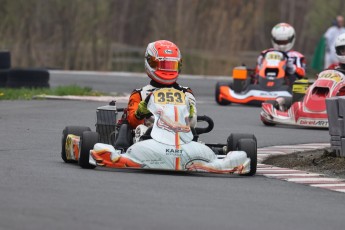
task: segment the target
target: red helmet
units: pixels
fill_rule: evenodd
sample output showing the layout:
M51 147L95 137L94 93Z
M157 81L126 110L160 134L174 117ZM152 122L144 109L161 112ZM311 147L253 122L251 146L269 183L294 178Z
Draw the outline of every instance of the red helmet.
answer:
M173 43L169 41L165 40L160 40L148 44L145 55L145 68L146 72L151 79L161 84L166 85L170 85L175 83L181 70L182 64L182 60L179 48Z

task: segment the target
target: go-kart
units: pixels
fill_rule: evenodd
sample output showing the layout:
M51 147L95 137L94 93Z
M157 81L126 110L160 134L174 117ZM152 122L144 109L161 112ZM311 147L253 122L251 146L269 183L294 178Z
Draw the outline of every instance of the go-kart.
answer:
M215 97L216 102L220 105L228 105L232 103L258 105L267 100L273 100L278 97L291 97L291 87L286 76L285 70L288 57L284 52L276 51L269 51L264 55L262 65L258 74L255 73L255 69L249 69L244 66L235 67L233 70L233 82L219 82L216 84Z
M155 169L164 170L217 173L226 174L255 175L257 166L257 142L254 134L231 134L228 138L226 144L206 144L199 141L199 135L211 131L214 125L213 120L207 116L198 116L196 120L208 126L191 128L189 118L189 106L185 93L171 88L163 88L153 92L146 99L149 111L153 114L153 125L147 129L142 135L140 129L130 130L126 117L126 109L117 108L115 103L97 108L96 131L91 131L90 127L68 126L62 131L62 146L61 157L67 163L77 163L83 168L92 169L98 166L102 167L113 168ZM118 112L123 112L120 120L116 119Z
M345 75L338 71L334 70L326 70L321 72L315 82L306 80L297 80L293 86L293 98L278 98L272 101L268 101L262 104L261 119L264 124L269 126L273 126L277 124L281 124L307 127L324 128L328 128L328 119L325 99L331 97L344 95L345 91Z

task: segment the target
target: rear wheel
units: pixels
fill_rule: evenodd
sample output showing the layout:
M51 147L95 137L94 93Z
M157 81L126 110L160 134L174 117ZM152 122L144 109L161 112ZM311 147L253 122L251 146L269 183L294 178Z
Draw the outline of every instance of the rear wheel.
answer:
M248 139L244 138L246 139L241 139L239 140L237 145L239 150L246 152L248 158L249 156L250 160L250 170L249 172L244 174L240 174L240 175L247 176L251 176L255 175L257 168L257 143L252 139Z
M99 134L96 132L88 131L86 131L82 133L80 143L80 154L78 162L79 166L86 169L94 169L96 166L89 163L90 151L90 150L94 148L94 146L98 141L99 143Z
M221 99L219 98L220 92L220 87L223 86L228 86L229 88L229 83L223 82L217 82L215 92L215 98L216 102L220 105L227 105L231 104L231 102L227 100Z
M241 139L253 139L256 144L257 140L254 134L242 133L236 133L234 134L230 134L230 135L227 140L227 152L232 151L233 151L237 150L238 146L238 141Z
M66 140L68 135L71 134L78 136L81 136L84 131L90 131L92 130L88 127L82 126L66 126L62 133L62 140L61 157L65 163L76 163L76 161L67 159L66 152Z

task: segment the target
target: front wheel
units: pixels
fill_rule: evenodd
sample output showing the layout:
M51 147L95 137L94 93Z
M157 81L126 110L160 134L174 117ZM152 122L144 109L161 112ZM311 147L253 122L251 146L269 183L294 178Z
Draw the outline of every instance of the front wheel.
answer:
M248 158L249 156L250 160L250 170L249 172L244 174L240 174L240 175L247 176L251 176L255 175L257 168L257 143L252 139L240 139L238 142L238 150L240 150L246 152Z
M220 94L220 88L221 86L225 86L229 87L229 83L223 82L217 82L215 90L215 98L216 102L220 105L230 105L231 103L230 101L222 99L221 100L219 96Z
M68 135L71 134L78 136L81 136L84 131L90 131L92 130L88 127L82 126L66 126L62 133L62 140L61 145L62 143L61 150L61 157L64 162L69 163L76 163L76 160L71 160L67 158L66 153L66 140Z
M80 154L78 162L79 166L86 169L94 169L96 166L89 163L90 151L90 150L94 148L94 146L99 140L99 134L96 132L88 131L86 131L82 133L80 141Z

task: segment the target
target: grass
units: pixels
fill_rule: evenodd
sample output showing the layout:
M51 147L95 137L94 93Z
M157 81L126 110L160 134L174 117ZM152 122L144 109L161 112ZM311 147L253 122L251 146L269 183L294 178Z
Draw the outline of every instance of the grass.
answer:
M0 100L30 100L36 95L52 95L63 96L67 95L82 96L98 96L105 95L105 93L102 93L97 91L93 91L92 88L88 87L82 87L75 85L72 85L68 86L61 86L54 88L17 88L19 89L13 88L0 88Z

